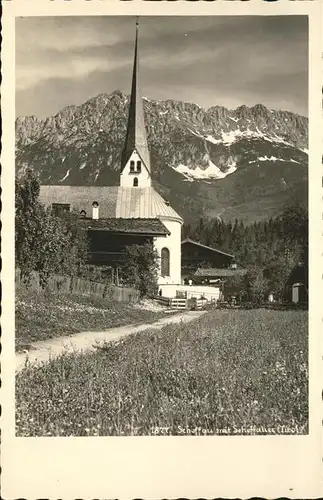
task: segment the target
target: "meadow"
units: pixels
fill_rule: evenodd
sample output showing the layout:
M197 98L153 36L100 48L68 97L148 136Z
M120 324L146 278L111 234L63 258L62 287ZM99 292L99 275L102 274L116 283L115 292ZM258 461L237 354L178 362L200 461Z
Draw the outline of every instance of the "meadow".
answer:
M208 312L193 323L164 326L163 330L142 332L115 343L109 343L91 354L65 355L39 367L26 366L16 377L16 432L18 436L95 436L118 435L261 434L308 433L308 328L306 311L257 310L216 310Z
M135 323L155 321L165 314L162 308L155 308L151 310L139 307L135 304L122 303L106 298L83 295L61 294L46 291L41 293L27 290L18 290L16 294L15 321L15 328L16 350L20 351L32 348L32 342L89 330L100 330Z

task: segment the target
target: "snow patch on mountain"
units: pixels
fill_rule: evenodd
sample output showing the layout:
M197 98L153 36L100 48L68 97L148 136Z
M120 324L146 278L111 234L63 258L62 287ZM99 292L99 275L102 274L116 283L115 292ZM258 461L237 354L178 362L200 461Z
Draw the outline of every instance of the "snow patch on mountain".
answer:
M180 164L176 167L172 167L175 171L183 175L187 181L193 182L194 179L193 178L191 169L185 165L181 164Z
M65 175L62 179L59 180L59 182L63 182L69 175L70 173L70 169L68 169Z
M288 158L289 159L278 158L274 156L269 156L271 157L265 156L261 156L257 158L257 159L249 161L248 164L267 161L278 162L291 162L299 164L302 163L294 159Z
M186 130L188 130L194 135L200 138L205 138L200 134L196 133L196 132L189 128Z
M248 135L243 133L241 130L238 129L227 132L222 132L222 136L223 142L227 145L233 144L237 139L243 135Z
M287 145L288 146L293 146L293 144L285 140L276 134L275 135L274 133L273 138L269 139L270 140L273 142L275 142Z
M267 141L281 143L289 146L293 146L293 144L285 140L281 137L276 134L268 135L262 132L257 128L255 130L247 129L245 130L235 129L228 132L221 131L222 139L217 139L210 135L206 136L205 139L210 142L214 144L223 144L227 146L231 145L241 138L261 138ZM302 150L305 152L307 150Z
M191 168L185 165L181 164L176 167L173 167L175 170L185 176L186 179L190 179L192 178L197 180L206 179L220 179L226 177L228 174L233 172L233 164L226 173L222 172L210 159L209 164L206 169L202 169L201 167Z
M237 170L236 163L235 161L231 161L233 162L229 163L228 167L230 167L226 170L225 175L225 176L229 175L233 173Z
M269 157L268 156L264 156L262 157L258 157L258 161L273 161L275 162L279 160L279 159L273 156Z
M206 175L207 173L207 178L218 178L218 179L226 177L227 173L222 172L210 159L209 161L209 165L205 171L204 172Z
M223 141L220 139L215 139L213 136L209 135L205 138L205 139L210 142L214 144L221 144Z

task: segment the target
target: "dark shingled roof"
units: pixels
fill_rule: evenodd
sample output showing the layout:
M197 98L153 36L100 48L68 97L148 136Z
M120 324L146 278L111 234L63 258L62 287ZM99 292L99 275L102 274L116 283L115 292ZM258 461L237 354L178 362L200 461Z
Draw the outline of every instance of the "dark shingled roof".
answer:
M194 276L201 277L216 277L214 278L222 277L243 276L247 273L247 269L237 269L215 268L198 268L194 274Z
M204 245L189 238L187 238L181 242L182 245L188 243L190 243L200 247L214 252L220 254L230 257L234 258L234 256L217 249Z
M300 262L295 265L290 274L286 282L286 286L290 285L289 286L299 282L300 283L307 284L308 282L308 269L305 265L304 263Z
M94 220L89 218L80 219L80 223L90 230L96 230L107 231L115 233L139 234L148 235L169 235L170 233L164 224L158 219L131 219L115 218Z

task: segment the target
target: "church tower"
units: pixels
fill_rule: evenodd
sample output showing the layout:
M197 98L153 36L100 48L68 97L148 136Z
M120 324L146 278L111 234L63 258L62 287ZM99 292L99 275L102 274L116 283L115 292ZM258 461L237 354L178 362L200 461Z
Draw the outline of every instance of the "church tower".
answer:
M120 187L134 187L145 188L151 186L151 176L150 157L145 126L143 106L142 98L140 90L139 73L138 36L139 24L137 19L136 24L136 30L134 58L131 93L129 107L128 120L126 138L121 160Z

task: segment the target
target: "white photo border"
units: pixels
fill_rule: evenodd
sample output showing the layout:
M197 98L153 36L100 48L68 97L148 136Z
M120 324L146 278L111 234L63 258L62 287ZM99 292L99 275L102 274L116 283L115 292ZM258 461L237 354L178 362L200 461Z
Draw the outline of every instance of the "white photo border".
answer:
M293 498L314 498L322 496L322 367L322 248L322 96L321 92L322 82L322 6L320 1L240 2L188 2L184 1L168 2L94 0L87 2L82 0L60 1L13 0L3 3L2 32L2 119L3 123L2 144L2 235L3 241L2 260L3 311L2 320L2 496L7 500L20 497L28 499L43 498L85 499L98 498L216 498L284 497ZM131 15L195 15L309 15L309 249L309 351L310 373L309 396L309 435L305 436L124 437L44 438L15 438L14 417L14 387L15 365L14 336L14 261L15 85L15 18L21 16L56 16Z

